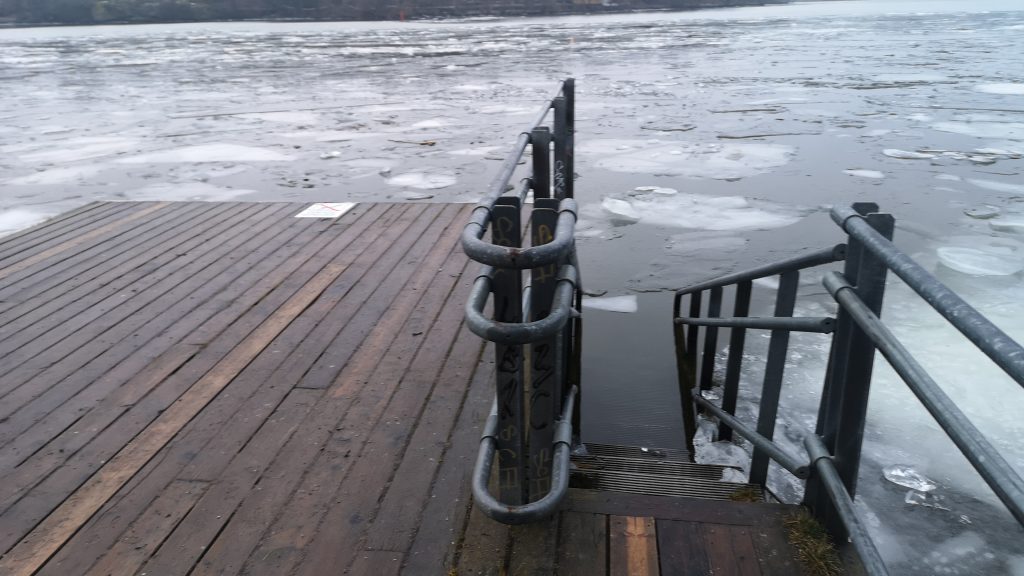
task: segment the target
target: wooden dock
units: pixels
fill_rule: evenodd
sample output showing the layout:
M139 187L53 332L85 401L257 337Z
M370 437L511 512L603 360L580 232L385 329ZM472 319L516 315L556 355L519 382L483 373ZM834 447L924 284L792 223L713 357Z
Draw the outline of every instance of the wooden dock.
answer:
M563 512L543 525L511 529L470 510L469 476L493 393L493 358L461 320L475 269L458 246L472 204L359 204L337 219L296 218L308 204L123 202L92 204L0 241L0 572L9 575L414 574L529 573L592 574L798 574L785 543L763 520L782 513L747 510L757 505L574 491ZM620 550L651 555L652 572L620 571ZM545 553L543 567L530 559Z

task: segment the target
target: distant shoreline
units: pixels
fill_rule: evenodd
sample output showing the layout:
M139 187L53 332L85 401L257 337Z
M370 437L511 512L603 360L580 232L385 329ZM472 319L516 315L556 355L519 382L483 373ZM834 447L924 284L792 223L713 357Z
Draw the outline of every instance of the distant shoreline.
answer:
M641 2L637 0L622 0L616 5L591 4L566 4L553 9L521 10L522 3L515 3L516 9L487 4L492 9L488 11L468 11L463 14L452 14L449 8L438 8L422 7L408 13L401 9L394 14L384 14L388 10L383 9L372 17L299 17L271 16L263 17L171 19L149 18L138 18L83 21L30 21L13 18L0 18L0 29L22 29L26 28L104 26L167 24L252 22L257 23L376 22L427 22L468 23L494 21L513 18L522 18L587 15L672 12L686 12L710 9L790 4L793 0L698 0L694 2L686 0L662 0L658 2Z

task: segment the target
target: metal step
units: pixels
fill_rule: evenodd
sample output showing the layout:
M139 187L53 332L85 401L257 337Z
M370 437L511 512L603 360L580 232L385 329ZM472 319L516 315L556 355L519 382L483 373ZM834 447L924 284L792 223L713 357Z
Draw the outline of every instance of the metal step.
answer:
M585 443L586 455L612 457L640 459L670 460L689 463L690 459L688 452L684 450L613 445L593 443Z
M762 502L764 498L761 488L757 485L729 483L700 477L677 477L605 470L597 471L580 472L574 471L571 476L570 486L577 488L662 496L699 498L717 500L732 500L738 493L742 493L746 500L752 498Z
M574 467L574 472L586 473L603 471L632 472L653 475L700 478L718 481L722 477L722 471L727 467L716 465L707 465L669 460L626 458L599 456L573 456L571 460Z

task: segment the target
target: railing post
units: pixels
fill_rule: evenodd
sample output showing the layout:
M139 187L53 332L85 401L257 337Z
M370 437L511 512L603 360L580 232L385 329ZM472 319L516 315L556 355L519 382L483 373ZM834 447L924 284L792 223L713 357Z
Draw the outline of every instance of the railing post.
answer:
M697 332L699 327L693 325L685 326L675 322L675 318L680 317L682 296L676 295L673 317L673 330L676 354L678 382L683 425L688 451L692 459L694 452L693 439L696 434L696 405L692 397L692 392L697 386L695 365ZM701 292L696 292L689 295L690 299L689 315L694 318L700 314Z
M563 84L563 97L565 101L566 112L565 115L565 154L564 158L565 162L563 172L564 176L563 180L565 185L564 192L566 198L574 198L574 145L575 123L575 79L569 78Z
M561 357L563 350L563 332L530 344L529 412L527 477L529 486L529 501L535 501L547 494L550 488L555 421L560 413L565 359ZM531 276L531 308L530 319L534 321L546 318L550 312L557 281L558 262L532 269ZM531 246L538 246L553 241L558 216L559 200L547 198L537 198L531 213Z
M772 330L770 339L757 423L757 432L769 440L773 439L778 406L781 390L790 334L789 330ZM791 317L794 311L800 275L798 271L782 273L776 300L774 317ZM765 486L770 457L764 451L755 448L752 459L750 473L750 483Z
M551 198L551 166L550 151L552 139L550 129L546 127L537 127L531 133L532 155L533 165L532 186L535 199Z
M567 160L568 126L566 99L564 95L556 98L552 104L554 119L554 131L553 135L554 149L553 184L554 198L561 200L567 197Z
M499 492L501 501L510 504L523 504L527 502L525 467L526 459L522 422L524 417L523 395L523 358L521 345L507 345L496 343L496 381L498 405L498 423L497 444L499 476ZM494 298L494 319L499 322L518 323L522 321L522 278L519 270L507 269L495 269L492 290ZM492 210L492 243L503 246L521 247L520 203L517 197L502 197L497 200Z
M875 351L874 343L852 319L847 312L840 307L827 376L817 428L825 446L834 457L837 471L851 497L855 496ZM858 296L873 313L880 316L884 297L885 284L888 268L881 260L861 247L860 243L851 237L846 270L847 280L854 285ZM845 537L845 530L839 517L815 476L808 483L805 499L836 539ZM887 239L892 239L894 228L892 215L872 213L879 208L872 204L855 204L854 208L874 228Z
M735 415L745 339L746 330L742 328L731 328L727 361L726 374L723 388L722 409L730 415ZM737 284L733 314L734 317L748 317L752 290L752 281L744 281ZM727 441L732 439L732 429L722 421L719 425L718 439Z

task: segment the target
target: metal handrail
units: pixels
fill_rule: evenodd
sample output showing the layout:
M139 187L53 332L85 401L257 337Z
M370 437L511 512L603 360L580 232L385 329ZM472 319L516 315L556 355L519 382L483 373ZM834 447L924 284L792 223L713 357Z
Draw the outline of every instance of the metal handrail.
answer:
M487 319L484 315L484 308L491 291L494 274L494 268L485 266L477 277L466 305L466 322L471 331L478 336L488 341L505 344L527 344L556 334L563 329L573 314L573 297L576 290L576 267L566 264L560 268L552 309L548 316L531 322L507 323Z
M756 447L750 479L753 483L759 452L800 478L808 478L806 501L833 532L850 537L869 575L889 573L853 505L874 350L881 353L1019 523L1024 526L1024 480L945 393L879 318L886 273L890 269L1019 384L1024 385L1024 348L891 243L892 216L878 214L875 204L855 204L852 208L836 207L830 216L848 235L849 243L694 285L677 291L673 312L680 366L682 395L720 419L721 429L740 434ZM776 335L782 347L788 346L788 333L795 331L835 333L816 431L803 437L810 461L805 465L771 439L782 367L777 354ZM743 333L747 329L773 330L758 430L734 417L736 388L742 355ZM839 307L837 318L792 318L796 279L800 269L846 259L845 272L830 271L821 281ZM695 385L696 342L699 326L707 330L701 388L710 375L704 373L713 363L717 327L733 327L723 407L713 405ZM747 318L752 280L778 274L783 277L776 305L776 318ZM723 288L737 285L736 318L719 318ZM691 295L690 316L680 316L681 297ZM707 317L701 317L701 293L711 291ZM776 383L767 401L769 375ZM688 338L680 327L690 325ZM682 371L694 372L688 380ZM767 414L772 422L762 422Z
M575 200L568 198L560 200L559 215L553 241L529 248L509 247L501 246L482 240L491 219L491 209L480 206L472 213L470 221L464 229L461 240L464 252L472 259L481 263L499 268L524 270L552 264L564 258L574 245L574 229L578 210Z

